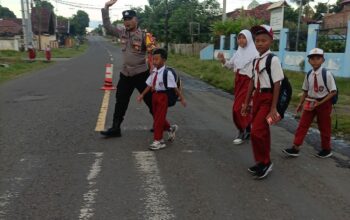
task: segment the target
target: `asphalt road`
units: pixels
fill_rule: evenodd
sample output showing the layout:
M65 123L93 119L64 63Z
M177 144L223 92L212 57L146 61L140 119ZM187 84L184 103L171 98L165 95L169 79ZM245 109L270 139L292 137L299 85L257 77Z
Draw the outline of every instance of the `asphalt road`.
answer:
M294 159L286 159L280 150L292 143L294 129L292 119L288 119L279 126L272 126L272 157L274 164L273 172L265 180L257 181L246 170L254 163L250 143L235 146L231 143L236 133L231 117L232 97L188 76L183 75L188 106L184 108L178 104L168 112L170 122L180 125L176 140L165 149L157 152L148 151L148 146L153 139L149 130L153 122L145 105L136 102L137 90L132 98L122 129L123 137L106 140L94 131L104 93L99 89L103 83L106 64L113 58L115 77L120 69L120 49L99 37L92 37L90 41L90 48L85 55L70 60L59 62L47 69L25 75L0 86L0 219L155 219L344 219L350 219L350 193L348 189L350 181L349 158L346 153L350 147L345 143L337 144L335 157L328 159L318 159L312 155L316 152L315 145L304 144L301 157ZM110 101L107 124L111 121L115 100L113 92Z

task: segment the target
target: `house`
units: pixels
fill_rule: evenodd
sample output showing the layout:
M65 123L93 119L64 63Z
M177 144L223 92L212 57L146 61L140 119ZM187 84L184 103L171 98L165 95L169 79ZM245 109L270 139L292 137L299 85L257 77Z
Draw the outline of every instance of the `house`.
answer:
M270 12L271 11L267 10L273 3L268 3L257 5L253 1L248 8L252 8L247 10L241 9L237 9L231 12L228 12L227 14L227 18L229 19L233 19L233 20L241 16L244 16L251 17L263 20L264 22L269 23L270 21Z
M22 20L20 19L0 19L0 36L7 37L12 37L16 35L21 35L22 33L22 23L21 25Z
M35 41L39 42L38 43L38 49L41 50L43 49L48 45L55 48L57 43L55 43L56 39L55 30L55 16L52 10L50 10L46 8L32 8L31 18L32 22L32 30L35 37Z
M324 16L323 23L323 28L326 29L343 28L347 27L347 24L350 19L350 0L344 0L342 2L341 1L342 9L339 13L331 14L327 14Z
M22 30L21 19L0 19L0 50L14 50L18 51L20 50L23 43L21 38L22 32L23 34Z

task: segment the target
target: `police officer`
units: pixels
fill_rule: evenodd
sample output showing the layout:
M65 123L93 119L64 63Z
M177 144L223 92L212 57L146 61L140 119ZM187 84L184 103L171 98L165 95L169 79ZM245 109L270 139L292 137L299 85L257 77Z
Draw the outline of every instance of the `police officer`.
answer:
M138 28L138 22L135 11L131 10L127 10L122 12L124 23L124 27L116 27L111 25L109 15L109 7L116 3L118 0L111 0L106 2L102 12L103 24L108 34L120 37L123 62L122 68L117 86L116 101L112 127L105 131L102 131L101 134L107 137L121 137L121 131L120 126L124 118L129 102L131 96L135 88L141 93L146 87L146 81L149 75L149 69L146 60L146 54L147 50L145 40L146 34ZM152 108L151 93L149 93L144 96L144 100L152 115Z

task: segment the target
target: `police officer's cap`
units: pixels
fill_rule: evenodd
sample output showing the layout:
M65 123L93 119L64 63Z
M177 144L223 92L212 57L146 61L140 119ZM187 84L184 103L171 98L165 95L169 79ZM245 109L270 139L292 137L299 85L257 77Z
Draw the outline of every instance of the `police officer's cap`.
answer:
M130 19L137 16L135 11L133 10L126 10L122 12L123 17L124 21L126 19Z

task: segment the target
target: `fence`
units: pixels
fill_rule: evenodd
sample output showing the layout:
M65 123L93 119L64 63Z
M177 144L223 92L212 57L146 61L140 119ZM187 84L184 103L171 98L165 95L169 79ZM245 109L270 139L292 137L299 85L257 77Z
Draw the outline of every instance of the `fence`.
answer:
M168 46L168 50L172 53L187 55L190 55L199 54L201 50L207 46L208 46L208 43L196 43L192 44L169 44ZM163 47L164 47L164 43L161 43L160 46Z
M342 77L350 77L350 20L349 20L346 28L339 28L331 30L322 30L318 24L309 24L307 32L303 31L299 33L300 38L298 45L298 51L295 51L296 38L294 37L295 33L289 32L289 29L282 29L280 33L277 37L279 41L275 42L279 45L274 46L274 52L279 58L284 69L307 72L311 67L308 62L307 55L310 50L315 47L326 48L325 53L325 62L323 66L330 70L334 75ZM225 36L221 36L220 46L220 50L215 50L213 45L209 45L200 52L200 58L203 60L214 59L217 55L218 52L223 52L226 59L229 59L235 51L235 44L234 40L236 35L232 34L230 37L230 45L229 50L225 50L224 46L225 44Z

